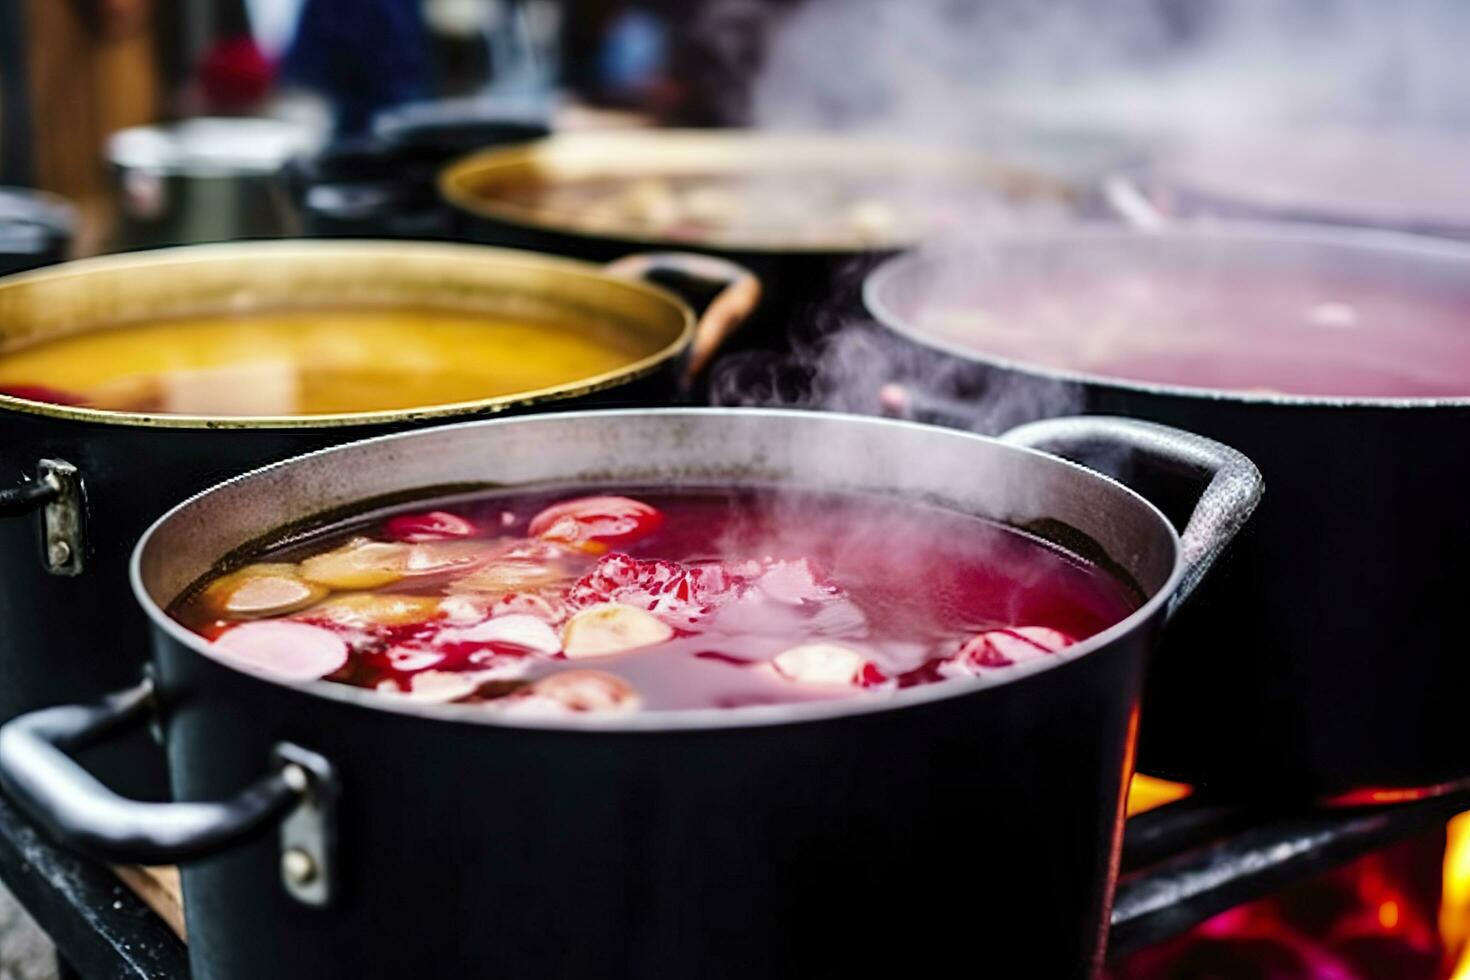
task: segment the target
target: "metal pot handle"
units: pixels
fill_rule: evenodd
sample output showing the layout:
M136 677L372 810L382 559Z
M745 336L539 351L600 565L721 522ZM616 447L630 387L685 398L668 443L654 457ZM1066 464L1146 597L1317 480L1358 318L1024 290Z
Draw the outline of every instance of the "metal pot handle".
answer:
M44 534L43 563L49 573L60 576L74 576L82 573L84 552L83 529L85 509L81 476L76 467L62 460L42 459L37 462L35 479L24 481L13 487L0 490L0 518L24 516L41 509Z
M1261 499L1265 484L1255 464L1243 454L1223 444L1192 433L1149 422L1114 417L1086 416L1043 420L1022 425L1000 436L1003 441L1077 461L1086 460L1090 450L1128 449L1152 461L1188 472L1192 476L1209 479L1181 535L1184 575L1169 602L1167 615L1171 617L1203 579L1212 564L1243 526Z
M320 756L285 742L273 751L273 770L225 802L143 802L125 798L107 788L73 759L71 753L146 722L154 711L153 684L147 680L134 687L108 696L98 704L51 707L28 713L0 726L0 781L14 800L63 845L96 858L117 863L174 864L214 854L282 824L283 876L292 895L311 904L324 904L332 861L330 826L323 812L335 804L336 780L330 764ZM293 880L310 894L322 893L318 902L293 890ZM308 861L312 874L301 874Z
M677 252L638 253L622 257L604 266L604 272L617 277L644 280L661 273L677 275L721 286L720 290L699 317L685 367L683 380L687 385L700 375L735 330L753 314L762 299L762 285L753 272L732 261L704 254Z

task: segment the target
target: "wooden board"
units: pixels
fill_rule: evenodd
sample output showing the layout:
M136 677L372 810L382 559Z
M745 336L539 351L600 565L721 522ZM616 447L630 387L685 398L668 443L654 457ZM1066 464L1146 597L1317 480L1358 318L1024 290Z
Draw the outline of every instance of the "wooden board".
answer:
M172 931L182 939L187 940L187 934L182 901L180 876L177 867L114 866L113 870L120 880L125 884L162 918Z

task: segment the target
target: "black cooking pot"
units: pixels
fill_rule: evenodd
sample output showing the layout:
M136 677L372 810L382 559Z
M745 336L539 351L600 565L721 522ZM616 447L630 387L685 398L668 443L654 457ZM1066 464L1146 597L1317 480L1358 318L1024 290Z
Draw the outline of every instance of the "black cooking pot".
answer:
M126 555L140 534L168 503L253 466L334 443L459 417L594 404L662 404L682 397L684 371L698 367L760 291L744 271L702 256L634 256L608 271L572 262L472 246L384 243L297 242L197 247L86 261L0 281L0 348L68 332L152 318L302 306L464 306L516 316L558 317L585 330L613 326L644 353L621 371L575 384L472 403L403 411L330 416L243 418L133 414L45 404L0 394L0 623L0 719L44 705L99 695L133 679L146 656L141 620L125 591ZM687 277L721 279L725 290L699 321L678 297L629 278L673 269ZM144 771L157 754L130 752L106 765L122 780L136 766L139 780L129 786L162 785L161 775Z
M373 135L337 140L312 155L294 159L285 169L286 184L302 220L304 233L311 236L434 239L452 239L448 210L437 193L437 175L450 161L471 151L546 137L550 123L541 107L478 98L406 104L386 110L374 118Z
M1181 617L1151 671L1140 743L1139 768L1222 792L1362 801L1420 792L1470 775L1470 745L1460 731L1470 668L1460 643L1465 554L1470 545L1470 512L1463 500L1470 459L1457 448L1470 427L1470 399L1331 398L1179 388L1069 373L995 358L938 337L903 311L958 267L991 313L1005 313L1005 293L1069 295L1068 272L1097 266L1181 276L1229 275L1244 317L1255 273L1297 277L1305 290L1359 280L1389 285L1411 316L1413 297L1470 299L1470 248L1389 233L1262 225L1139 233L1101 227L1053 235L1004 235L975 253L904 257L875 272L865 287L869 308L891 330L933 354L924 371L946 371L963 396L928 412L918 380L912 400L918 417L967 425L963 410L1002 390L1012 414L1075 410L1139 417L1185 428L1239 447L1257 461L1271 483L1271 496L1211 583Z
M1153 225L1183 220L1286 221L1395 230L1470 240L1470 177L1462 163L1470 149L1470 137L1454 130L1379 125L1371 127L1309 127L1277 132L1254 130L1237 136L1201 140L1160 152L1145 164L1114 173L1105 183L1105 198L1126 219Z
M133 564L135 595L153 621L155 680L95 706L45 709L0 729L0 777L14 797L64 842L111 861L193 861L182 872L194 978L459 976L603 978L938 976L962 953L1007 975L1085 976L1100 963L1144 660L1163 623L1253 507L1261 488L1255 468L1235 451L1193 436L1126 420L1062 420L1021 435L1025 441L1103 441L1207 487L1183 540L1146 500L1091 471L1014 445L933 427L837 415L759 411L670 410L553 415L475 423L372 440L275 465L221 485L172 510L141 539ZM328 682L291 686L229 668L162 610L227 553L300 518L436 486L605 483L860 489L998 518L1109 556L1138 587L1144 604L1119 625L1001 683L958 681L913 688L879 699L647 713L588 722L510 720L467 705L413 705ZM154 716L163 726L177 804L142 804L118 797L87 776L63 753Z
M732 130L634 130L559 134L545 140L485 150L459 160L444 171L438 185L450 207L454 237L605 262L632 252L673 248L713 254L751 269L761 280L768 300L737 344L782 350L792 332L805 332L817 311L830 311L841 297L856 305L858 282L874 260L915 244L914 229L871 229L869 237L803 234L799 216L771 215L771 234L712 231L709 235L681 236L647 227L631 217L597 223L580 214L551 212L531 206L522 196L528 188L604 181L609 198L635 186L663 186L672 180L700 177L729 179L738 195L743 188L825 175L919 187L930 181L959 180L987 189L1019 214L1071 218L1084 203L1075 181L1055 176L1049 167L1009 165L990 158L836 137Z

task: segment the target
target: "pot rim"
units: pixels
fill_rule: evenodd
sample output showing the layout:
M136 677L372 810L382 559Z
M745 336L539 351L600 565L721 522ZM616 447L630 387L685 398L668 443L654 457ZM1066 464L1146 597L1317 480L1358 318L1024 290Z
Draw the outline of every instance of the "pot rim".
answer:
M454 425L375 437L311 452L251 470L193 495L169 509L150 525L135 545L129 563L129 581L135 598L156 630L218 666L292 692L320 697L353 707L449 723L467 723L501 729L526 729L571 733L631 733L690 732L765 727L827 720L911 708L1003 687L1032 675L1060 668L1115 643L1146 624L1162 611L1184 576L1185 564L1181 541L1172 524L1152 502L1114 479L1062 458L986 436L949 429L941 430L957 439L999 445L1007 451L1040 458L1047 465L1074 470L1113 486L1146 508L1167 537L1174 554L1173 566L1165 582L1130 614L1103 631L1043 659L1000 669L1000 678L953 678L868 698L861 696L833 700L726 708L679 709L570 720L555 718L508 717L476 705L426 704L323 680L295 683L242 669L209 653L207 641L169 616L153 599L142 580L142 554L155 533L176 514L223 486L247 481L264 472L306 460L448 429L495 427L528 422L533 416L474 420ZM558 420L617 417L738 415L776 420L817 415L881 428L934 430L932 426L901 420L848 414L781 409L731 408L661 408L600 410L557 413Z
M1153 395L1185 398L1206 402L1230 402L1288 408L1430 409L1470 407L1470 395L1441 397L1368 396L1331 396L1249 391L1147 382L1081 371L1053 368L1039 363L991 355L932 336L892 309L881 295L890 281L927 262L943 261L949 255L962 254L963 249L947 248L935 255L912 251L886 259L863 280L863 305L883 327L917 344L965 360L1047 380ZM1066 245L1078 242L1156 238L1192 241L1224 241L1339 246L1459 261L1470 275L1470 244L1390 229L1276 221L1232 221L1221 225L1178 224L1156 229L1137 229L1104 222L1085 222L1063 229L1000 233L989 235L979 249L1049 242Z
M539 213L533 208L476 193L466 185L470 178L487 172L530 165L562 147L570 152L584 146L586 156L614 153L620 143L655 149L661 147L702 149L710 158L703 167L707 175L731 172L721 163L728 159L759 159L766 154L780 154L794 162L790 169L799 172L807 155L867 162L857 172L882 170L870 162L874 156L891 156L909 174L948 172L967 174L999 186L1020 185L1075 204L1079 192L1069 181L1044 169L981 154L945 150L942 146L904 147L901 143L815 131L710 130L677 129L619 130L559 133L524 143L483 149L453 161L441 170L436 183L441 197L459 212L523 229L569 236L585 242L613 242L633 248L698 250L766 257L785 255L854 257L890 253L913 246L921 235L895 235L862 244L836 241L780 242L737 236L687 240L631 228L591 229L573 218ZM681 172L654 168L653 176Z
M557 401L612 388L646 377L684 353L691 345L697 319L688 304L674 293L648 282L608 275L597 264L521 250L458 242L333 239L286 239L188 245L82 259L0 278L0 289L13 284L87 277L91 272L156 267L199 257L217 261L233 257L310 255L331 257L378 256L406 250L419 254L472 257L503 267L550 270L566 276L606 282L652 298L672 308L684 322L678 336L665 347L616 369L557 385L478 400L385 411L276 416L219 416L112 411L34 401L0 393L0 411L121 427L183 429L322 429L397 424L494 412Z

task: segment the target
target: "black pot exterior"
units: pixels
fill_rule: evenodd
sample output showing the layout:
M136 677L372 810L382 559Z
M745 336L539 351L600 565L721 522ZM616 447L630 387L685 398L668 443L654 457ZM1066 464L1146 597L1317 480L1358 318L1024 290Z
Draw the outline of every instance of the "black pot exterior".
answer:
M503 978L802 978L946 975L958 956L973 958L977 975L1089 976L1101 954L1143 660L1162 616L1158 613L1105 648L1018 682L892 710L764 726L678 731L557 731L465 724L385 712L288 689L225 668L158 630L155 647L173 787L178 799L224 799L261 774L275 742L288 740L327 756L340 775L339 900L327 909L307 909L288 898L280 882L280 847L272 835L183 871L195 980L476 975Z
M1150 663L1139 742L1138 769L1235 797L1370 801L1373 790L1426 790L1470 776L1470 745L1459 735L1470 670L1456 635L1464 588L1463 555L1470 544L1470 513L1462 504L1470 459L1455 448L1470 428L1470 405L1310 404L1079 382L919 346L907 338L914 353L914 390L922 391L923 377L945 377L959 395L937 412L916 401L914 414L924 421L964 428L1014 425L1058 410L1144 419L1190 431L1237 448L1256 462L1270 487L1259 508L1207 580L1171 622L1167 640ZM1192 500L1170 500L1179 489L1117 468L1116 453L1088 462L1131 485L1182 526ZM987 408L982 417L965 417L962 401Z
M1196 397L1096 385L1086 390L1088 411L1135 416L1178 426L1235 445L1257 462L1271 487L1251 523L1232 545L1232 552L1170 626L1170 637L1151 667L1140 740L1140 768L1231 792L1322 797L1381 788L1428 787L1470 776L1470 745L1463 737L1464 700L1470 689L1470 661L1464 657L1455 610L1463 607L1465 547L1470 543L1470 514L1463 501L1470 461L1456 446L1470 428L1470 406L1423 407L1299 405Z
M0 721L52 704L91 699L137 681L147 657L146 622L128 590L127 569L132 547L150 524L170 506L220 481L265 464L316 449L441 420L409 424L277 428L242 426L195 428L102 424L0 409L5 441L0 459L0 487L34 478L38 459L59 459L78 467L86 493L83 572L71 578L47 572L41 555L41 518L35 514L0 518L0 648ZM676 397L675 370L667 364L656 373L611 389L540 406L536 410L664 404ZM165 784L160 754L142 742L123 750L112 750L95 761L110 782L131 792L157 794Z

